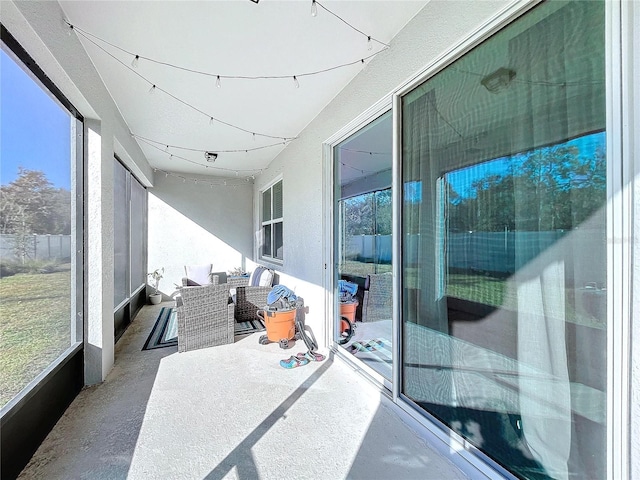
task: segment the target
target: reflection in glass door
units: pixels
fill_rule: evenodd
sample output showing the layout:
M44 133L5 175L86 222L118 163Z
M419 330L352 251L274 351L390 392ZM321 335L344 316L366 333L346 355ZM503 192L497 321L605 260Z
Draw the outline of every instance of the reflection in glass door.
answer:
M335 273L336 298L339 303L338 310L336 341L348 352L391 381L392 373L392 189L392 135L391 112L388 112L334 147L335 177L335 246L337 269Z
M606 478L607 382L607 182L605 76L605 2L585 2L544 2L402 97L402 235L402 393L519 477L537 479Z

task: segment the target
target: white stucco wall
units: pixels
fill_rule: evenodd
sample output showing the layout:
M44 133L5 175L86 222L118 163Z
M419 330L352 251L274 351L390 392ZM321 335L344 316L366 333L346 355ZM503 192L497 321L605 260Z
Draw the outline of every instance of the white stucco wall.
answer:
M85 143L88 169L84 200L86 213L85 238L88 252L85 270L87 308L85 322L85 382L91 384L103 381L114 364L113 290L113 165L114 153L118 153L122 160L146 186L151 184L153 173L137 143L131 137L127 126L77 37L69 34L64 25L64 13L57 2L48 1L26 2L3 1L0 6L3 24L54 83L85 118L85 135L91 129L92 144Z
M279 175L283 174L284 242L284 265L275 267L280 274L280 283L292 287L294 283L300 284L296 293L304 297L310 309L307 322L319 339L324 339L326 324L323 243L323 189L322 143L377 102L416 74L440 55L469 36L472 32L511 2L507 1L446 1L432 0L405 27L391 42L391 48L377 55L364 69L286 148L256 180L255 193L257 200L261 190ZM259 231L258 203L256 199L254 215L254 230Z
M213 264L214 271L228 271L235 267L249 267L247 260L252 258L252 216L253 186L248 183L232 186L217 185L211 186L205 183L184 182L180 179L172 176L157 175L154 187L149 189L148 218L148 270L165 267L165 273L160 285L160 291L169 297L175 292L175 284L180 285L185 265ZM190 178L206 180L206 177L191 176Z

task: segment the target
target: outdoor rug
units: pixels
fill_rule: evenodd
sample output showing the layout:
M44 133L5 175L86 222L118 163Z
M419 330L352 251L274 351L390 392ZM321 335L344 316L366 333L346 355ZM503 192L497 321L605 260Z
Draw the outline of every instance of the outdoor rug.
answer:
M148 350L173 346L177 346L177 319L175 307L162 307L157 319L142 349L143 350ZM234 332L235 336L242 336L266 330L264 323L261 319L239 322L235 322Z
M177 346L177 321L175 308L171 307L162 307L162 308L148 338L143 346L142 350L148 350L173 346Z
M248 320L250 321L237 322L235 323L234 334L237 336L247 335L256 332L264 331L266 330L264 322L260 319Z

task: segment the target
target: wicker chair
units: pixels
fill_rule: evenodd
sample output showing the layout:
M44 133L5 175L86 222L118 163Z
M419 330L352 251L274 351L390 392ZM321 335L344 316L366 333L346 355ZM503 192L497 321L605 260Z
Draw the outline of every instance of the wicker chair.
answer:
M229 281L235 291L235 295L232 295L235 305L235 319L241 322L255 319L257 310L263 308L267 303L267 297L272 288L275 277L275 272L271 269L260 266L247 278L230 278Z
M214 346L233 343L234 339L234 305L229 303L228 285L224 284L216 285L211 285L182 287L180 296L176 300L177 305L178 335L178 351L182 352Z
M388 320L392 318L393 296L393 278L391 273L386 273L382 274L371 274L366 277L362 311L362 322L371 322L381 320Z
M262 309L267 303L267 297L272 288L271 286L259 287L261 286L241 286L236 287L235 308L235 319L238 321L254 320L257 316L257 310Z

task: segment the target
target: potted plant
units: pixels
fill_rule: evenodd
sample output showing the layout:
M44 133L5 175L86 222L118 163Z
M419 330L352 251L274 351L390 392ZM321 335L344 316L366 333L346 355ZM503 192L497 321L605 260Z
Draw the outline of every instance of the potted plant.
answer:
M248 276L248 274L240 267L236 267L228 271L229 276L234 277L241 277Z
M158 292L159 282L163 277L164 269L163 267L157 269L151 272L146 275L151 278L152 282L151 286L154 288L154 293L149 296L150 303L155 305L160 303L162 299L162 294Z

